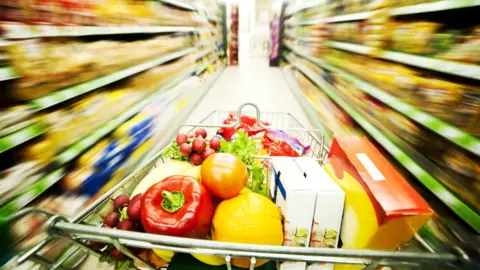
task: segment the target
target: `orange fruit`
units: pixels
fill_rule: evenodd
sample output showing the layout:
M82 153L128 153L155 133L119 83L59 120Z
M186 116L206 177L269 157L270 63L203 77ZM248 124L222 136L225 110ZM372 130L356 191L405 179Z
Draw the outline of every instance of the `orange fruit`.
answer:
M216 209L212 221L212 239L216 241L251 244L272 245L281 246L283 242L283 232L280 212L275 204L266 197L262 195L252 192L243 192L235 197L221 202ZM232 258L232 264L238 267L248 268L250 263L250 259L242 258ZM257 260L256 267L268 262L268 260Z
M201 181L207 188L211 192L217 197L223 199L228 199L233 197L240 193L241 190L246 186L248 179L248 173L246 165L237 157L231 154L225 153L215 153L206 159L201 166Z

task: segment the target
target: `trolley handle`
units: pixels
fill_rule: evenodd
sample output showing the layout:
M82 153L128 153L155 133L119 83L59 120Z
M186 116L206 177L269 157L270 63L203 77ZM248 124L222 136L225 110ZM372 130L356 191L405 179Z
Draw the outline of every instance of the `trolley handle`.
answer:
M259 107L256 104L252 103L245 103L241 105L240 105L237 112L237 118L236 122L232 127L240 124L240 117L242 114L243 107L250 106L254 107L256 112L256 116L257 122L262 129L267 129L271 128L264 125L263 124L261 120L261 115Z
M303 128L298 128L280 127L266 126L262 123L261 116L261 112L259 106L253 103L244 103L239 106L237 112L237 116L241 116L244 106L253 106L255 109L255 111L257 122L261 128L265 130L280 129L287 131L313 132L321 134L321 143L323 146L324 140L324 135L321 129ZM231 128L241 124L240 121L240 117L238 117L234 123L226 124L221 123L219 124L197 124L199 123L192 124L186 123L187 124L182 124L178 127L196 127L194 128L203 127L210 128L214 127L219 128Z

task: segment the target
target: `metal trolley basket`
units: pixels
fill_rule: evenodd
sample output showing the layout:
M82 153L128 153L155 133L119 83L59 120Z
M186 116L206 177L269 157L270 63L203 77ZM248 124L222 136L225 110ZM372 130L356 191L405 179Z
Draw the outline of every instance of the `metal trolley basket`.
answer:
M439 269L447 264L453 267L465 268L472 263L470 258L460 251L456 254L448 253L442 253L363 250L322 248L310 248L243 244L167 236L110 229L101 227L101 211L107 204L111 203L111 199L121 194L130 194L135 187L156 164L166 162L162 156L163 150L156 154L146 163L121 181L91 204L86 207L73 217L67 218L37 209L29 208L19 212L10 219L15 219L24 215L34 213L50 216L46 224L49 237L31 249L24 253L16 260L19 264L26 260L43 261L35 254L50 241L57 239L66 239L78 245L71 255L76 251L81 250L94 254L100 255L85 244L87 240L107 243L113 245L127 256L141 263L148 269L156 269L128 250L128 247L168 250L181 253L207 254L225 256L226 269L232 269L231 262L231 257L243 257L250 258L250 269L253 269L257 259L268 259L277 261L296 261L338 263L347 264L366 265L368 269L375 269L380 266L418 267L426 265L428 269ZM260 120L271 123L268 127L262 126L269 129L280 129L311 145L309 155L317 159L322 163L328 153L329 148L325 146L322 133L318 130L304 128L290 113L277 113L261 112L255 104L247 103L240 106L237 113L252 114L248 112L242 112L243 107L250 105L257 110L253 114ZM202 127L207 129L208 134L215 134L218 128L235 126L221 124L229 112L221 111L214 111L199 124L193 125L182 125L179 129ZM62 268L62 264L69 258L67 254L53 263L42 261L51 269ZM254 158L270 159L265 156Z

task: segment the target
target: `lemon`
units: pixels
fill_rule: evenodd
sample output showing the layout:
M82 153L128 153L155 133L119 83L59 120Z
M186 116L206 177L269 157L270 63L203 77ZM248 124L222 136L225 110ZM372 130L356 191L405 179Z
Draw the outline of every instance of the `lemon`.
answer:
M197 254L190 254L198 260L206 264L214 266L218 266L222 265L226 263L224 258L220 256L211 255Z
M157 249L153 249L153 252L159 257L167 262L171 262L172 259L175 254L173 251L161 250Z
M275 245L282 246L283 238L283 233L280 213L275 204L270 201L267 197L253 192L244 192L230 199L222 201L217 207L214 214L212 222L212 239L216 241L230 242L252 244ZM232 258L232 264L238 267L248 268L250 263L249 259ZM267 260L257 260L256 266L259 266L269 261Z

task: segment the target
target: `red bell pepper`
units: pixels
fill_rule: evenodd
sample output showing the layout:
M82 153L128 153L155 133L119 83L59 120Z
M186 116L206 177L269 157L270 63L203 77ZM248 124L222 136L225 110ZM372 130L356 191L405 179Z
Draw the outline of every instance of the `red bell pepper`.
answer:
M209 232L214 209L211 197L207 189L195 179L189 176L170 176L152 186L144 193L141 205L142 210L141 217L142 224L146 232L151 233L175 236L198 238L205 238Z

